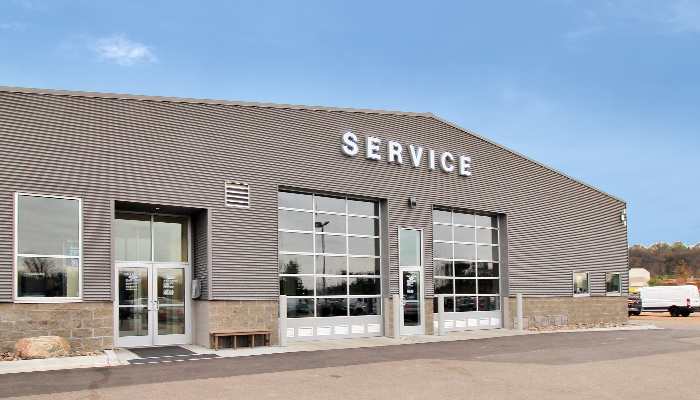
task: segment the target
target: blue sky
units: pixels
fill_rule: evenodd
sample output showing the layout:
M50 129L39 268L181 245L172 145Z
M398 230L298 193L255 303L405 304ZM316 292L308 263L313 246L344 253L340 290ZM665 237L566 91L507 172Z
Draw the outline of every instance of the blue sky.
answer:
M98 1L0 0L0 85L90 91L424 112L428 111L629 202L629 244L682 241L690 245L700 242L699 178L700 103L700 0L574 1L365 1L343 2L321 1Z

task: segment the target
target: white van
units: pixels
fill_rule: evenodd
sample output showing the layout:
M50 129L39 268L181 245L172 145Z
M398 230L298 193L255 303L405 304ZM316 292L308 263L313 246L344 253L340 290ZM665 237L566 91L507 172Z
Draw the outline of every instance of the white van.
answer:
M637 289L635 292L639 293L642 303L642 311L663 312L668 311L672 317L676 317L680 316L687 317L690 313L700 311L700 293L697 286L691 285L681 285L679 286L666 286L644 287Z

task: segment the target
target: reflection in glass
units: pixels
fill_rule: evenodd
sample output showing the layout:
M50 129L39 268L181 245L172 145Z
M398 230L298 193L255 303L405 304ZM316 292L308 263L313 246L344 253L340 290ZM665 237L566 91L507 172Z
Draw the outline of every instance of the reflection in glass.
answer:
M283 274L314 274L314 269L313 256L309 255L301 255L279 254L279 272Z
M499 263L478 262L478 277L499 277Z
M348 233L351 234L364 235L375 236L379 236L379 220L374 218L370 218L354 217L350 216L352 217L348 217Z
M76 199L66 199L19 195L17 199L17 254L54 255L79 256L80 246L80 201Z
M606 294L621 293L620 284L620 273L607 273L606 276Z
M188 219L184 217L154 216L153 231L154 261L159 262L188 262L188 233L187 229L188 223Z
M303 299L287 298L287 318L299 318L314 317L314 300L311 298L307 299Z
M477 246L477 260L488 260L499 261L499 251L497 246Z
M418 272L410 271L403 271L403 293L402 293L404 300L409 301L415 301L419 300L420 290L420 275Z
M499 281L496 279L480 279L478 283L478 294L499 294Z
M493 216L476 215L476 224L477 226L486 227L490 227L497 228L498 226L497 221L497 217Z
M279 229L283 229L307 231L313 231L313 213L307 212L283 210L279 210L278 221Z
M345 202L345 198L339 198L320 196L316 195L315 198L317 211L322 211L342 213L346 213Z
M452 241L452 225L433 225L433 239L436 240Z
M348 238L349 249L348 253L354 255L368 255L379 256L379 251L380 247L378 238L349 237Z
M475 263L471 262L455 261L455 277L472 277L476 276Z
M380 275L380 258L351 257L348 259L349 263L349 275Z
M78 258L25 257L17 257L18 289L18 297L79 297L80 270Z
M477 237L477 242L481 244L498 244L498 231L490 229L476 229Z
M317 298L316 316L319 317L348 316L348 298Z
M500 310L500 297L496 296L479 296L479 311L496 311Z
M278 245L280 251L299 252L313 252L313 234L285 232L278 232Z
M148 313L147 309L144 305L143 307L118 307L119 317L119 337L134 336L148 336Z
M434 258L440 258L453 259L453 244L449 243L434 243L433 248Z
M184 269L164 268L157 269L158 333L160 335L181 334L185 334L185 292Z
M477 311L477 297L462 297L458 296L455 300L455 312L464 312Z
M452 267L452 261L441 261L437 260L435 261L434 262L434 276L453 276Z
M474 225L474 215L472 214L468 214L464 213L454 212L454 224L467 225Z
M349 278L349 295L381 295L380 280L376 278Z
M476 294L476 279L455 279L455 293L460 294Z
M327 277L324 276L316 278L316 296L331 295L348 295L347 286L347 278L343 277Z
M116 261L151 261L151 216L142 214L115 213L114 229L115 231L115 257Z
M380 315L380 298L349 298L349 312L351 316L374 315Z
M314 296L314 280L313 276L279 276L280 284L280 295L295 296Z
M118 270L118 297L119 306L146 306L148 301L148 268L141 268L137 267L131 268L122 268Z
M420 259L421 255L421 232L417 230L403 229L399 229L399 256L400 266L421 266L422 264Z
M311 210L313 209L312 195L296 193L286 192L278 192L278 206L281 207Z
M346 247L346 236L338 236L317 234L315 235L316 245L316 253L342 254L347 254Z
M475 258L475 246L471 244L454 244L454 259L468 259L470 260Z
M352 200L348 199L347 201L348 213L351 214L373 216L379 216L379 202L364 201Z
M452 279L435 279L434 286L434 294L454 294L453 281Z
M318 274L341 275L345 275L347 271L347 258L343 256L339 257L325 256L316 256L316 273Z
M337 233L346 233L346 217L341 215L325 214L316 214L315 219L315 224L314 224L316 232Z
M466 242L475 243L475 228L471 227L467 227L455 226L454 228L455 236L454 240L460 242Z
M448 211L434 210L433 211L433 222L448 223L452 223L452 213Z
M444 296L444 311L447 312L454 312L454 300L455 298L450 296L446 296L445 298ZM439 298L435 296L433 303L433 310L436 315L439 311L438 306L439 308Z

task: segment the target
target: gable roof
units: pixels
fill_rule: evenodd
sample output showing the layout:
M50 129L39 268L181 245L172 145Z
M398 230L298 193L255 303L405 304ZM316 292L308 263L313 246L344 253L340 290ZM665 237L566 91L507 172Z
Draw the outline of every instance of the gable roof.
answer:
M86 97L116 99L124 99L142 101L171 102L201 104L211 104L250 107L288 109L356 113L381 114L427 117L466 133L517 156L551 171L604 195L626 204L624 200L610 194L548 166L466 129L436 116L430 112L421 113L411 112L333 107L298 105L220 100L153 96L109 93L76 91L45 89L0 86L0 92L41 94L74 97Z

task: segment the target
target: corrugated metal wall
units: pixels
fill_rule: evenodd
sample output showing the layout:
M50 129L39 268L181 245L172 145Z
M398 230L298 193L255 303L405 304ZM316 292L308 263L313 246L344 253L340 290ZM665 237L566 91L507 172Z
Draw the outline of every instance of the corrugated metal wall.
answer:
M0 240L0 301L11 301L12 240L12 191L83 197L85 206L85 300L109 300L110 267L109 242L109 201L114 200L208 209L211 235L211 287L203 281L207 299L274 299L278 295L277 264L277 186L383 199L388 203L391 291L398 291L398 258L396 233L399 227L424 228L426 279L426 295L432 295L432 205L508 214L510 292L541 296L569 296L572 292L572 270L591 272L592 295L605 295L604 272L623 272L623 288L627 288L627 231L618 218L626 204L609 196L431 116L220 104L0 92ZM468 178L427 168L427 148L471 156L473 176ZM251 208L224 207L224 181L242 181L250 184ZM350 158L340 152L341 135L350 129L360 137L360 155ZM364 157L366 134L382 138L382 161L371 161ZM404 165L387 164L386 140L397 140L404 145ZM411 167L407 146L412 144L426 148L420 168ZM202 220L195 218L195 248L201 248ZM195 256L195 276L201 277L203 263ZM407 197L417 197L419 207L408 209Z

